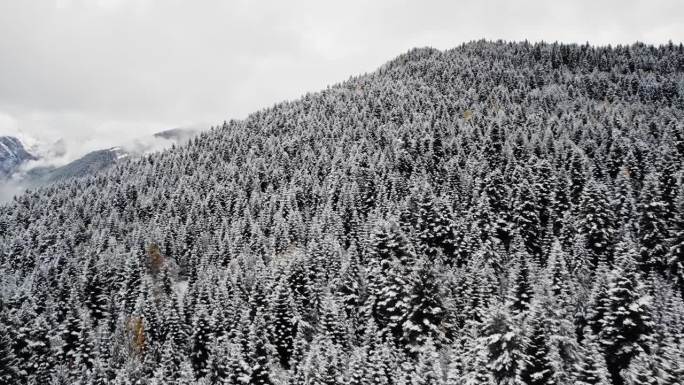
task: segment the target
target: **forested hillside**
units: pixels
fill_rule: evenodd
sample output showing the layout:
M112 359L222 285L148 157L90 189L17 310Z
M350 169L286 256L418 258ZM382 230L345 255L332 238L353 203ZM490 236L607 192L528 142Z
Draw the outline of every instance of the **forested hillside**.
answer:
M683 384L684 380L684 51L683 45L601 47L480 41L446 51L415 49L394 59L375 72L255 113L243 121L225 122L184 145L138 159L124 160L102 173L31 191L0 208L0 384L499 384L562 385Z

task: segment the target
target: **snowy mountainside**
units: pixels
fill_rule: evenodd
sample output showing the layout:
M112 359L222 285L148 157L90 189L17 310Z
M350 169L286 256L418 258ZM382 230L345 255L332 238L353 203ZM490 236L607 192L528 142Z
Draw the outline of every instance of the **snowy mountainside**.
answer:
M594 47L587 45L477 41L445 51L426 48L411 50L371 73L254 113L245 119L225 122L181 145L147 155L125 158L103 171L32 190L0 208L0 379L8 383L159 384L560 384L681 384L684 356L684 94L679 86L684 70L683 45Z

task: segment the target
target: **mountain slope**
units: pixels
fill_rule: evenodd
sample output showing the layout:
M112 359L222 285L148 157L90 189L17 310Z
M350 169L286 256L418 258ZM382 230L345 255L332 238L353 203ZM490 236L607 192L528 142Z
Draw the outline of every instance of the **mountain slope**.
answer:
M63 166L29 170L30 180L32 184L41 185L65 180L73 178L77 178L95 174L112 166L119 160L130 155L126 151L119 147L93 151Z
M196 129L184 128L176 128L155 133L151 136L139 138L123 146L94 150L65 164L57 166L51 165L29 164L29 160L38 160L48 164L58 162L65 154L64 144L61 140L51 146L45 146L34 153L39 155L29 154L16 138L9 138L15 147L14 143L18 143L18 156L11 153L3 156L8 171L0 174L0 181L4 180L8 183L13 183L17 185L16 189L21 190L21 187L37 187L65 180L93 175L112 166L123 158L136 157L175 145L184 144L200 131Z
M31 160L35 160L37 158L30 154L24 147L20 140L15 137L7 136L0 136L0 180L10 177L22 164Z
M25 373L5 372L20 383L62 375L67 383L76 379L119 381L209 381L247 379L253 384L290 380L294 383L440 381L446 372L453 383L513 383L515 379L552 377L560 385L606 378L618 385L647 371L677 383L682 344L684 276L684 189L681 172L684 155L684 50L683 46L598 48L590 46L475 42L445 52L429 49L411 50L374 72L216 127L181 146L153 155L122 161L102 173L34 190L0 208L0 328L10 331L10 351L17 366L41 362ZM53 356L39 349L47 345L59 354Z

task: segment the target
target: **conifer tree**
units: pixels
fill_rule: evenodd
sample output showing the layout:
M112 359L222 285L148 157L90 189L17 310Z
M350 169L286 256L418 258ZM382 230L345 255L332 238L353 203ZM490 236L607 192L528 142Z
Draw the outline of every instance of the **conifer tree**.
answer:
M250 379L249 384L254 385L262 385L273 384L270 375L270 363L272 355L272 349L264 335L265 327L265 323L260 312L257 312L249 329L249 334L247 338L248 342L248 360L250 367Z
M411 385L441 385L444 383L443 378L442 369L440 365L440 359L434 344L433 344L431 339L428 338L423 345L418 356L414 369L411 374Z
M322 304L320 322L319 326L322 334L325 334L330 341L335 345L341 348L347 348L350 342L348 337L347 324L339 305L333 296L328 293L323 299Z
M22 355L29 359L22 363L22 368L29 379L37 383L46 383L50 381L52 371L55 365L50 338L50 327L46 319L42 316L37 316L26 328L27 338L25 347ZM78 337L73 340L74 345L73 350L62 350L70 353L65 356L66 360L74 366L78 364L76 357L76 349L78 346Z
M79 340L81 333L81 318L79 312L77 296L75 289L72 293L69 301L72 306L68 311L66 317L60 326L59 335L61 339L61 344L60 353L63 361L73 365L79 344Z
M514 254L514 267L512 275L508 297L511 309L514 315L528 313L533 295L533 291L530 276L530 271L528 265L528 261L530 257L528 253L520 247ZM514 244L517 243L514 239Z
M516 192L515 209L515 223L520 235L522 238L527 252L531 255L540 258L541 252L541 243L542 229L539 217L540 208L538 204L536 195L531 187L524 179L520 184Z
M281 364L285 369L289 369L289 362L292 355L293 345L295 334L294 315L292 312L293 303L289 289L285 280L281 280L275 288L275 298L273 308L273 315L271 318L271 343L275 346Z
M640 198L639 209L639 218L638 222L640 247L639 252L639 266L644 273L651 271L663 273L665 266L665 256L667 252L666 244L667 234L667 227L665 219L665 206L661 199L662 194L657 176L652 173L645 178L644 185Z
M210 348L214 335L212 326L210 322L208 311L204 306L199 306L198 311L194 318L192 326L193 331L190 337L190 356L193 370L198 379L207 375L209 370L207 364L210 354Z
M504 385L516 383L516 376L525 359L524 351L522 351L524 344L521 331L511 319L505 308L500 305L494 305L490 310L488 318L484 322L481 328L481 342L485 348L486 352L486 367L490 370L493 377L497 384Z
M625 383L629 385L658 385L661 381L661 377L658 370L655 358L651 355L642 351L631 360L629 366L622 374Z
M587 308L587 322L593 334L598 335L603 326L602 327L602 322L607 311L608 287L608 267L604 264L600 264L594 274L594 280Z
M621 372L629 366L633 358L638 355L641 350L648 352L649 337L653 327L650 315L648 298L642 292L643 288L637 273L635 264L636 254L633 245L622 243L618 248L618 253L617 267L610 273L607 295L604 301L605 313L601 321L600 340L605 353L607 365L613 384L620 385L624 383Z
M684 182L679 191L676 207L676 211L674 214L670 231L670 236L668 240L669 248L667 256L667 263L669 274L671 274L675 283L679 289L682 296L684 296Z
M363 283L362 270L359 262L358 255L355 248L351 248L348 252L349 258L348 262L343 269L336 292L341 298L343 308L347 317L355 327L358 320L359 314L363 299L364 290Z
M408 315L402 325L403 331L402 340L410 351L418 351L428 340L434 345L440 346L444 338L443 323L445 318L443 302L435 267L428 263L421 263L414 268L413 277L413 287L409 302Z
M0 321L0 383L4 383L9 384L14 383L19 380L19 371L17 359L12 346L12 340L6 326Z
M360 348L353 352L350 358L349 368L349 372L347 380L347 385L371 385L372 383L368 377L367 379L367 368L365 364L367 354L364 348Z
M240 345L236 344L230 344L228 350L228 377L226 383L230 385L239 385L248 383L250 379L250 369L244 357L244 354Z
M172 383L180 377L181 361L173 339L168 339L161 348L160 364L155 372L155 376L159 378L160 381L167 381Z
M606 368L605 359L602 353L599 349L599 344L593 339L588 339L585 345L579 362L576 367L576 378L574 384L577 385L609 385L608 373Z
M489 369L488 354L487 350L483 347L477 349L472 353L474 361L472 365L470 365L469 370L465 377L465 385L495 385L500 383L493 377L493 372Z
M530 322L530 330L524 352L526 358L519 375L523 384L530 385L551 385L555 384L553 373L554 369L551 364L550 359L550 350L544 322L540 314L534 313L533 318Z
M587 251L590 253L592 265L596 266L602 257L611 262L611 248L613 241L615 231L614 218L610 205L609 197L607 195L606 188L598 182L590 180L587 185L582 194L579 209L579 230L585 237Z
M95 342L95 337L93 331L93 326L88 314L87 313L81 316L81 320L79 340L78 346L75 353L73 376L85 375L89 374L95 364L97 357Z

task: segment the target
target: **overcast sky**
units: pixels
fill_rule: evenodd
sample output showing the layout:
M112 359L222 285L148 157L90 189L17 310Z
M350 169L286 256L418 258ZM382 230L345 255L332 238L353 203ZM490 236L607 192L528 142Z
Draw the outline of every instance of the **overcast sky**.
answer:
M411 47L426 46L446 49L474 39L537 40L602 44L680 41L684 37L683 0L611 1L538 1L377 1L345 1L133 0L0 0L0 135L21 132L49 141L62 137L78 148L115 144L128 138L179 126L210 123L245 117L248 113L343 80L352 75L369 72Z

